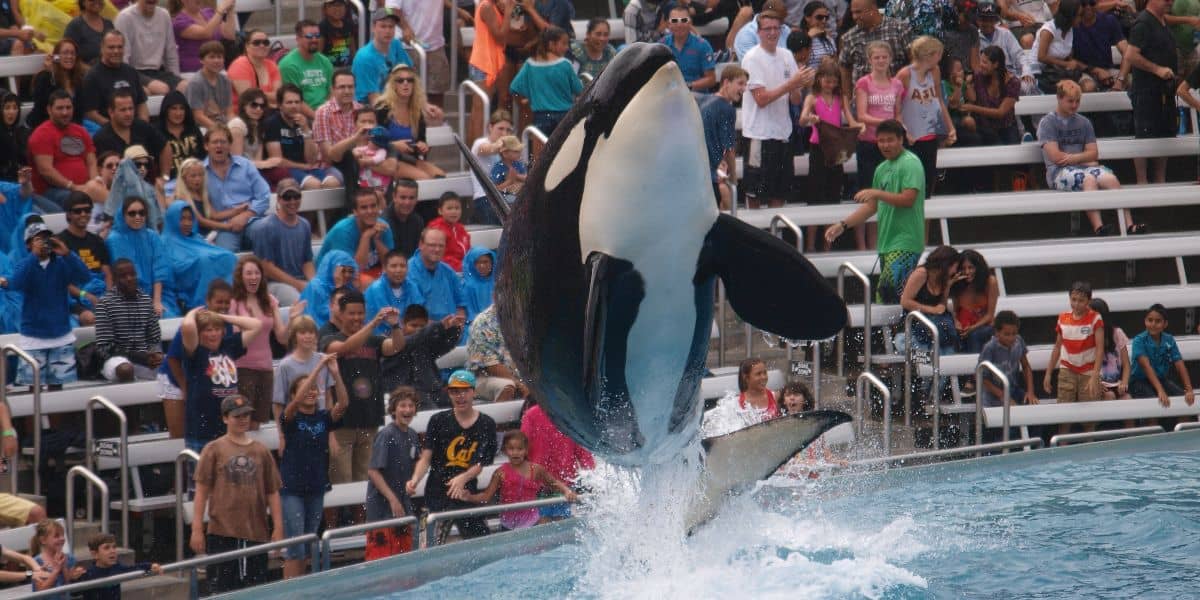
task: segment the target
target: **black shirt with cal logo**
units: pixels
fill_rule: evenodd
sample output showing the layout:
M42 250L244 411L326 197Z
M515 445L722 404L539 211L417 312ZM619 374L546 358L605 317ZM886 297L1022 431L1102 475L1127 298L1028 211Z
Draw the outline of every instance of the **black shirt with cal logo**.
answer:
M495 421L481 411L470 428L462 428L451 409L432 415L427 427L423 447L432 452L431 466L425 488L426 503L446 499L447 481L477 464L491 465L497 450L497 431ZM472 479L467 486L469 491L476 491L476 480Z

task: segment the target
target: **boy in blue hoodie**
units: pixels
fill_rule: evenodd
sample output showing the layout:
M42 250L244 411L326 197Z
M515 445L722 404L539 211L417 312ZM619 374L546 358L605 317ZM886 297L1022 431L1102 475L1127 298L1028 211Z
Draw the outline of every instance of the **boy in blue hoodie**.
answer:
M30 253L14 266L13 277L9 280L0 279L0 286L23 293L22 317L20 325L21 347L37 361L42 380L52 389L61 389L63 384L73 382L77 379L74 349L75 338L71 329L68 290L69 285L83 286L91 277L85 264L59 239L52 237L51 231L44 223L36 222L26 227L23 239ZM16 384L33 386L33 371L23 360L18 367Z
M389 306L395 307L402 316L409 305L422 305L424 300L415 284L408 280L408 259L402 251L394 249L385 254L383 261L384 267L383 276L373 282L365 291L366 309L368 315L375 315L383 308ZM387 335L391 328L382 321L375 331L380 335Z
M466 344L470 324L476 316L492 304L492 296L495 285L494 268L497 261L496 251L482 247L473 247L468 252L463 260L462 291L466 312L465 325L460 345Z

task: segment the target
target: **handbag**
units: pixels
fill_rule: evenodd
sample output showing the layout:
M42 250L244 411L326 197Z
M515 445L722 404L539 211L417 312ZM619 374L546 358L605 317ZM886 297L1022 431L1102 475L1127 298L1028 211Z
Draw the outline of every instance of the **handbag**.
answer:
M824 157L825 167L833 167L841 165L854 155L860 130L855 128L837 126L825 121L819 121L816 125L818 131L819 145Z

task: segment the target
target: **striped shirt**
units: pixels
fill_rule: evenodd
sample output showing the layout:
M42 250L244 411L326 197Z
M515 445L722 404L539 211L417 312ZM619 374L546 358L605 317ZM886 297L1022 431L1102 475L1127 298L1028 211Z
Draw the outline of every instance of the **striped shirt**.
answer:
M1086 314L1077 319L1071 310L1060 314L1056 326L1056 333L1062 337L1062 351L1060 359L1060 366L1081 374L1090 372L1095 367L1096 351L1096 332L1103 328L1103 321L1099 313L1090 309Z
M116 288L112 288L99 300L95 312L95 331L97 344L107 348L111 355L127 356L134 353L161 352L161 332L158 318L154 310L152 298L139 290L136 298L125 298Z

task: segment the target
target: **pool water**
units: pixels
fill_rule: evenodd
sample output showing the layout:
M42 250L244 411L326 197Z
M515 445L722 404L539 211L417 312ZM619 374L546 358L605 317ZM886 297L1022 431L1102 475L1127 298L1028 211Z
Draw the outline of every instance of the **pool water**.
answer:
M668 499L646 500L638 511L628 509L639 502L618 475L607 505L586 508L594 514L575 524L547 528L548 537L568 537L572 542L534 551L528 545L537 529L489 539L503 557L463 575L372 590L357 597L394 598L613 598L742 597L765 598L1183 598L1197 595L1200 538L1200 431L1021 453L880 473L804 481L774 479L751 494L731 500L718 517L690 538L663 533L667 520L643 512L671 509ZM347 597L337 585L357 578L337 576L342 570L295 582L299 596ZM354 568L373 571L376 579L411 571L413 563L426 562L419 553L390 564L382 562ZM448 553L454 545L434 550Z

